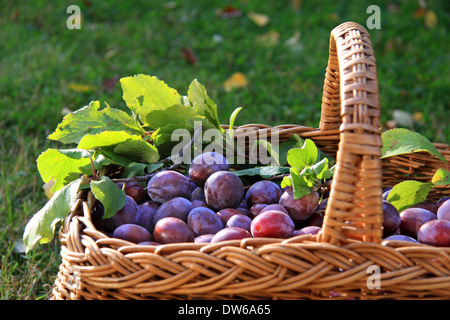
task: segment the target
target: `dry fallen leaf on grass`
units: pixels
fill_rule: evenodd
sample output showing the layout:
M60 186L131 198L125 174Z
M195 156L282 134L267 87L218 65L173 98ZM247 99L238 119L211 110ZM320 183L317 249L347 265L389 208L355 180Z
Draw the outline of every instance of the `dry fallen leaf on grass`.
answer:
M238 17L242 15L242 11L239 9L235 7L227 5L227 6L224 7L217 10L216 9L216 14L218 17L223 18L225 19Z
M223 88L228 92L236 88L242 88L247 86L247 80L244 74L240 72L236 72L230 76L223 84Z
M268 16L264 14L253 12L251 11L250 13L249 11L247 15L251 21L255 23L258 27L262 27L266 26L269 22L270 20L269 16Z
M197 64L197 59L192 49L186 47L182 47L184 48L181 48L181 52L182 58L186 60L188 63L193 65Z
M428 10L425 15L425 25L430 29L435 28L438 22L437 16L434 11L430 10Z
M92 85L88 85L76 83L71 83L67 86L69 90L82 93L91 91L96 90L96 86Z

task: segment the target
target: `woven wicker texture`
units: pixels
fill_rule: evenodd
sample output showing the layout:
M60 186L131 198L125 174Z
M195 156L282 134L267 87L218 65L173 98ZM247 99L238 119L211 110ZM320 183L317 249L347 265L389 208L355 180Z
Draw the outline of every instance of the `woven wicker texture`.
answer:
M313 128L296 125L269 126L249 124L235 129L254 130L269 137L275 133L281 142L295 134L313 140L322 151L336 158L337 165L324 222L323 232L315 236L299 236L288 239L254 238L210 244L181 243L156 246L139 246L122 240L111 238L95 229L91 221L88 191L80 192L76 205L67 217L60 233L62 262L53 288L52 299L302 299L450 299L450 249L396 241L382 242L381 235L382 212L381 205L381 193L383 188L412 177L419 172L425 180L430 178L438 168L448 168L448 163L424 153L417 153L380 160L380 136L378 86L374 56L369 35L361 25L350 22L337 27L331 32L329 61L325 77L320 128ZM450 146L435 143L439 151L450 161ZM432 199L449 194L448 187L433 190ZM371 272L379 272L379 282L372 283Z

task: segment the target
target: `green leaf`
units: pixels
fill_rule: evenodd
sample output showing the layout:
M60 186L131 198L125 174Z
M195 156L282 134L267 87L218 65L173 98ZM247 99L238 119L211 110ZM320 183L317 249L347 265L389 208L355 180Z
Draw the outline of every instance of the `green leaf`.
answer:
M258 175L265 179L269 178L273 176L289 172L290 169L288 167L270 166L264 166L262 167L258 167L240 170L233 171L234 174L238 176L253 176Z
M151 136L154 146L158 148L159 151L166 151L161 146L168 144L170 149L174 145L178 143L178 141L172 141L172 133L177 129L181 129L179 125L180 124L168 124L167 126L158 128L158 129L153 132ZM170 154L170 150L169 149L169 155Z
M100 110L99 111L100 105L99 101L93 101L87 106L65 116L54 132L48 136L49 139L59 141L63 143L79 143L85 134L96 134L105 131L126 131L130 133L139 135L142 133L142 129L138 126L131 116L120 110L112 108L107 105L104 109Z
M210 129L214 128L220 130L221 132L225 131L221 128L221 124L219 120L217 110L217 106L209 96L208 96L206 88L195 79L191 83L188 89L187 96L193 107L195 114L204 117L203 124L202 124L204 129Z
M236 108L230 116L229 122L229 126L227 134L228 138L230 143L232 143L234 137L233 132L234 134L234 128L233 130L235 120L237 116L242 109L242 107L238 107L240 108Z
M121 78L120 81L123 92L123 98L127 105L132 111L136 112L144 125L149 125L147 121L149 113L155 110L163 110L174 105L180 105L182 101L181 97L175 89L169 87L166 83L154 76L140 74L138 75L129 77Z
M45 204L43 208L36 213L29 221L26 226L23 236L23 240L26 247L26 251L29 252L38 242L42 244L50 242L54 236L57 224L67 216L76 200L79 187L82 179L78 179L73 181L56 192L54 194L50 200Z
M331 178L332 174L328 166L328 160L329 159L325 158L315 164L309 167L308 170L308 174L309 174L316 179L327 179Z
M90 157L94 154L86 150L74 149L59 150L55 149L47 149L37 158L37 168L44 182L46 183L53 179L56 181L50 192L54 192L60 189L68 183L78 178L82 172L82 167L90 164Z
M99 133L93 134L86 134L80 141L77 148L82 149L94 149L102 147L115 146L119 144L129 140L134 139L142 140L140 135L133 135L125 131L104 131Z
M196 116L193 108L189 106L185 106L181 104L177 104L168 107L162 110L153 110L148 112L145 119L145 123L149 126L153 128L157 128L166 126L170 124L176 124L179 128L183 128L189 120Z
M141 176L145 174L146 173L150 173L154 171L163 166L163 163L147 164L143 163L131 162L126 166L124 168L123 178L129 178L137 176Z
M427 138L420 134L411 130L402 128L397 128L386 131L382 135L382 141L381 158L384 158L397 155L426 151L444 161L446 161L446 159Z
M433 177L431 182L435 185L450 185L450 172L447 171L441 168L437 170Z
M148 163L152 163L156 162L159 158L159 154L157 149L152 145L141 139L134 138L132 139L117 145L114 149L114 152L123 155L125 155L130 158L136 160L142 160Z
M292 180L290 176L285 176L281 182L280 184L281 188L290 187L292 186Z
M107 177L104 175L100 181L91 181L91 190L95 198L101 202L104 207L104 212L103 219L110 218L125 205L126 199L126 193L122 190L113 182Z
M288 151L287 156L287 160L290 166L300 170L315 163L318 158L318 149L313 141L307 138L301 148L293 148Z
M105 131L94 135L87 134L83 137L78 145L78 148L91 149L114 147L113 151L118 154L122 154L134 161L142 160L152 164L160 158L156 147L144 141L142 137L138 135L132 135L124 131Z
M399 183L394 186L389 193L387 201L394 205L399 212L415 204L420 202L425 201L433 185L431 182L427 183L423 183L418 181L412 180L408 180Z
M288 163L287 160L287 154L291 148L300 148L304 145L304 140L297 135L296 136L295 134L290 137L288 141L285 141L279 144L279 163L282 167Z
M300 172L295 168L291 168L290 172L291 176L293 191L294 199L299 199L308 194L311 192L313 185L311 181L307 179L304 173L304 171Z

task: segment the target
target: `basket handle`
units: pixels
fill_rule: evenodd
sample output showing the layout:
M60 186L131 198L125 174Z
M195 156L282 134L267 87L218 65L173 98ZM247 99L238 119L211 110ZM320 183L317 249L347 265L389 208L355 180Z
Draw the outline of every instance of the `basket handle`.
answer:
M324 82L320 127L321 131L335 130L339 128L339 143L336 158L336 166L324 219L322 231L318 236L319 241L335 244L346 243L356 240L377 243L381 241L382 231L382 212L381 135L378 82L375 59L369 34L365 28L355 22L345 22L331 31L329 54L329 59Z

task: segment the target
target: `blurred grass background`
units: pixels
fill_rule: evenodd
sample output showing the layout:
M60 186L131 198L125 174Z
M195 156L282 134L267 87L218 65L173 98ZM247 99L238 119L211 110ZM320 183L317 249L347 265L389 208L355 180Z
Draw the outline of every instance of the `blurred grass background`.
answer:
M379 80L382 122L386 127L405 126L421 133L434 142L450 143L449 49L450 2L444 0L326 1L317 2L296 0L242 1L197 0L157 1L47 1L1 0L0 5L0 188L0 299L47 299L60 262L58 241L40 246L27 255L23 254L20 240L28 219L46 203L35 161L39 154L55 144L45 139L53 131L65 112L74 111L94 100L105 101L113 107L125 109L118 78L142 73L156 76L185 95L189 84L194 79L205 85L211 98L217 103L220 121L227 124L230 113L237 107L244 107L235 124L262 123L273 125L292 123L318 127L324 74L327 63L330 31L342 22L355 21L367 27L367 8L374 4L380 7L380 29L369 29L376 57ZM66 22L70 15L66 10L70 4L78 5L82 13L81 29L67 29ZM227 91L223 83L238 71L245 77L246 86ZM262 20L251 19L251 12L262 14Z

